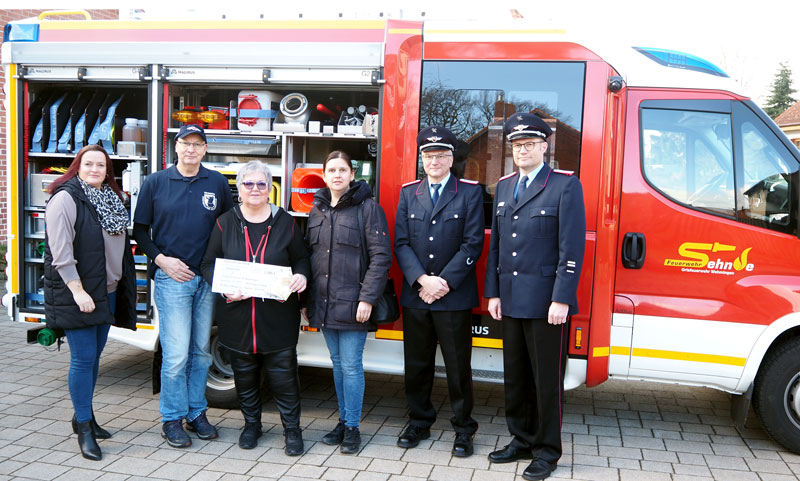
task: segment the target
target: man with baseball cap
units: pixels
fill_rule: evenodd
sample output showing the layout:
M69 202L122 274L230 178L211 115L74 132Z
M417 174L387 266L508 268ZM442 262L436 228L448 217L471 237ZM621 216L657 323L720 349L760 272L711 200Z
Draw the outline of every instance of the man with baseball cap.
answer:
M494 201L492 228L487 262L484 297L489 298L488 311L494 319L502 321L506 421L513 440L506 446L489 454L490 462L506 463L524 459L533 459L523 473L523 479L544 480L555 470L562 453L561 438L563 383L569 334L568 319L578 311L576 293L583 258L585 241L585 211L581 184L572 172L551 169L544 161L551 129L540 117L529 113L513 114L505 123L504 132L511 145L513 159L519 170L499 180Z
M134 215L134 238L150 260L149 273L154 280L154 298L158 309L160 346L162 351L160 408L162 419L162 435L172 447L188 447L192 442L183 428L183 420L187 420L187 428L203 439L217 438L217 430L207 421L205 391L208 369L211 363L210 340L214 298L209 284L201 277L200 265L216 217L233 207L233 201L228 183L222 174L209 170L201 165L207 147L205 131L197 125L184 125L175 137L177 164L148 176L142 187Z
M473 455L473 436L479 426L471 416L473 405L471 365L472 331L472 308L479 306L475 265L482 251L484 232L482 188L476 182L451 176L453 156L458 140L447 128L433 126L420 130L417 143L426 177L406 184L402 188L397 212L395 234L395 254L404 276L402 291L405 379L405 387L409 410L410 423L397 441L399 447L413 448L430 436L430 428L436 419L436 410L431 401L437 341L440 346L446 369L449 395L453 412L451 423L456 433L452 454L458 458Z

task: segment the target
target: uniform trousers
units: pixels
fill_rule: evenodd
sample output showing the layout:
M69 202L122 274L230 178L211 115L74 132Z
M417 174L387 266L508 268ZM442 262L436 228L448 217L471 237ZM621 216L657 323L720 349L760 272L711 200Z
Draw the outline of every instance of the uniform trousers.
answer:
M262 401L260 397L262 373L265 375L268 386L278 408L281 420L284 428L294 428L299 427L301 409L300 404L300 392L296 348L291 348L275 352L254 354L246 354L230 351L230 360L234 375L235 385L240 404L241 411L246 422L255 423L261 423Z
M546 319L525 319L502 316L505 401L506 418L509 431L513 438L511 445L518 448L530 449L533 456L555 464L562 455L561 432L563 405L563 380L566 366L567 346L569 335L569 322L559 325L550 325Z
M410 414L410 424L423 428L428 428L436 421L436 410L431 401L431 396L435 371L435 361L437 340L440 346L446 369L448 389L453 415L450 420L455 431L470 434L477 432L478 424L471 416L473 401L471 363L472 333L471 310L455 311L435 311L424 309L403 308L403 324L405 371L405 388Z

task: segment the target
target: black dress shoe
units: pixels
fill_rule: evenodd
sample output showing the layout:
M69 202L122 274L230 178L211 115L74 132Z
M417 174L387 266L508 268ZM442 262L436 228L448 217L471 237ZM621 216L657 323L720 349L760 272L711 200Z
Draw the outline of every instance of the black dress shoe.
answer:
M523 478L529 481L540 481L549 477L552 472L556 470L557 463L551 463L536 457L524 471L522 475Z
M96 439L109 439L112 435L106 430L101 427L96 421L95 417L93 416L90 422L91 422L94 434ZM78 425L77 420L74 414L71 422L74 434L78 434Z
M430 437L430 432L429 428L424 428L413 425L409 425L397 441L397 446L405 448L413 448L419 445L420 441Z
M96 441L92 428L91 421L87 421L80 423L76 423L79 447L84 458L91 460L99 460L103 457L99 446Z
M473 444L473 435L466 433L456 433L456 437L453 446L452 451L452 455L458 457L468 457L472 455L474 451Z
M508 445L503 448L503 449L492 452L487 456L491 462L500 464L514 462L521 459L532 459L531 450Z

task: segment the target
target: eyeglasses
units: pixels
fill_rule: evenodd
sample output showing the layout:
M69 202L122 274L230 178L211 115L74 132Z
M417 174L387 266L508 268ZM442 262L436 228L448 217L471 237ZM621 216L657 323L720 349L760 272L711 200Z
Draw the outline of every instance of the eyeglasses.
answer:
M512 144L512 150L515 152L519 152L524 147L526 151L531 151L534 147L537 144L546 143L542 141L537 141L539 142L534 142L520 143Z
M177 143L187 149L191 147L198 149L202 148L205 144L206 143L199 143L187 142L180 140Z
M453 155L450 153L443 153L441 154L422 154L422 159L426 162L430 162L434 160L439 161L443 161L451 157Z
M264 181L255 182L251 181L245 181L240 184L247 190L248 190L252 191L255 187L257 187L259 191L263 191L267 189L267 183Z

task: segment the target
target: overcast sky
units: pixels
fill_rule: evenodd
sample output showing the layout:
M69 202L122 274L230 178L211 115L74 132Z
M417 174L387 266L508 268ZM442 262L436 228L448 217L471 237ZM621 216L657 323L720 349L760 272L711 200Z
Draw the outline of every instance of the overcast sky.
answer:
M771 0L743 1L671 0L667 2L617 0L610 2L593 2L585 4L586 14L577 19L576 29L583 27L589 19L600 19L609 26L609 34L631 39L631 43L677 50L696 55L714 63L743 85L746 92L762 107L769 96L771 84L783 61L792 69L795 90L800 90L800 42L797 29L800 18L800 2ZM560 12L562 18L570 19L570 13ZM800 93L794 93L795 100L800 100ZM605 5L614 5L613 10Z

